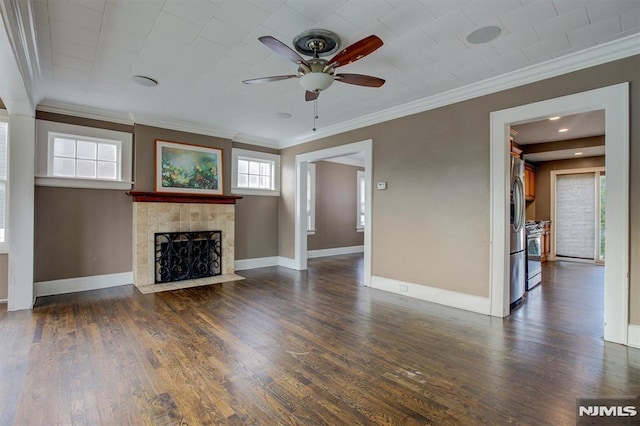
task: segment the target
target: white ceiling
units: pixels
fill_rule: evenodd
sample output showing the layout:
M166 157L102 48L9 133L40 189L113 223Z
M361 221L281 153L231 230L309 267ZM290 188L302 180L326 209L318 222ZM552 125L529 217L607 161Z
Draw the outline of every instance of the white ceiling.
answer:
M512 125L511 129L515 130L519 133L514 137L514 141L520 145L524 145L568 140L584 138L595 136L600 136L605 134L605 117L604 110L593 111L559 117L555 120L540 120L524 124ZM560 132L561 129L566 129L566 132Z
M557 117L553 120L545 119L511 126L517 133L514 137L514 141L521 146L578 139L605 135L605 117L604 110L598 110ZM604 143L599 146L590 146L571 149L553 150L543 152L523 154L525 159L534 162L550 161L606 155ZM560 129L566 129L566 132L559 132Z
M295 79L260 85L243 85L242 79L295 73L297 67L258 42L258 36L271 35L290 46L294 37L307 29L322 28L338 33L343 48L373 33L386 43L379 50L339 71L368 74L386 79L386 85L376 89L336 83L319 97L319 129L426 98L638 33L640 29L640 1L632 0L294 0L34 0L39 69L36 100L51 105L62 103L127 113L137 122L188 122L248 141L280 141L309 133L313 123L313 103L304 102L304 91ZM500 36L489 44L473 45L464 40L470 32L486 25L497 25L503 30ZM159 80L156 88L145 88L131 83L130 76L140 74Z

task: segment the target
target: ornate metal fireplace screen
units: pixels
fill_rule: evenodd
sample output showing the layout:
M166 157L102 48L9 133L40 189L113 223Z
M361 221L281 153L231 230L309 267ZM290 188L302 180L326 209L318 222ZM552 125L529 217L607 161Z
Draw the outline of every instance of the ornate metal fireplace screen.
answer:
M155 233L155 284L221 275L222 264L221 241L221 231L201 231L199 232L179 232Z

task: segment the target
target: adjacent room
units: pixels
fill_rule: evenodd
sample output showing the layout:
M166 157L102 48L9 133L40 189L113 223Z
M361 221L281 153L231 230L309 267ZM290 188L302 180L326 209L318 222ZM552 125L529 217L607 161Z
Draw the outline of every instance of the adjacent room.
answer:
M612 415L634 422L640 411L640 262L634 261L640 251L640 123L640 2L621 0L465 0L461 1L251 0L0 0L0 341L0 424L327 424L590 424Z

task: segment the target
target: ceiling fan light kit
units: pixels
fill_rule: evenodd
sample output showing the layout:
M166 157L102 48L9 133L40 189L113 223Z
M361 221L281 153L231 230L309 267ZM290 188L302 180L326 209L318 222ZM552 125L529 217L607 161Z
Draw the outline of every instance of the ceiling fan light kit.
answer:
M306 60L295 51L285 44L271 36L263 36L258 38L262 43L276 53L299 66L296 74L266 77L244 80L244 84L259 84L294 78L298 78L301 85L305 90L305 101L317 101L320 92L330 87L334 81L366 87L380 87L385 83L385 79L359 74L336 74L335 69L361 59L372 53L383 45L382 39L374 35L369 36L345 48L328 61L320 56L327 56L338 50L341 41L336 34L330 31L321 29L313 29L304 32L295 38L293 44L297 51L314 57ZM314 132L317 115L317 103L314 107Z

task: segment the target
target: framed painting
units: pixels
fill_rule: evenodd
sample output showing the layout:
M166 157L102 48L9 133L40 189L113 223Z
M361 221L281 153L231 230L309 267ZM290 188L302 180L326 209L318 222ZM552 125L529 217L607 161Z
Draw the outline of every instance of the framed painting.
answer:
M157 140L155 140L155 171L156 177L155 184L156 192L166 192L190 194L217 195L223 195L223 162L222 149Z

